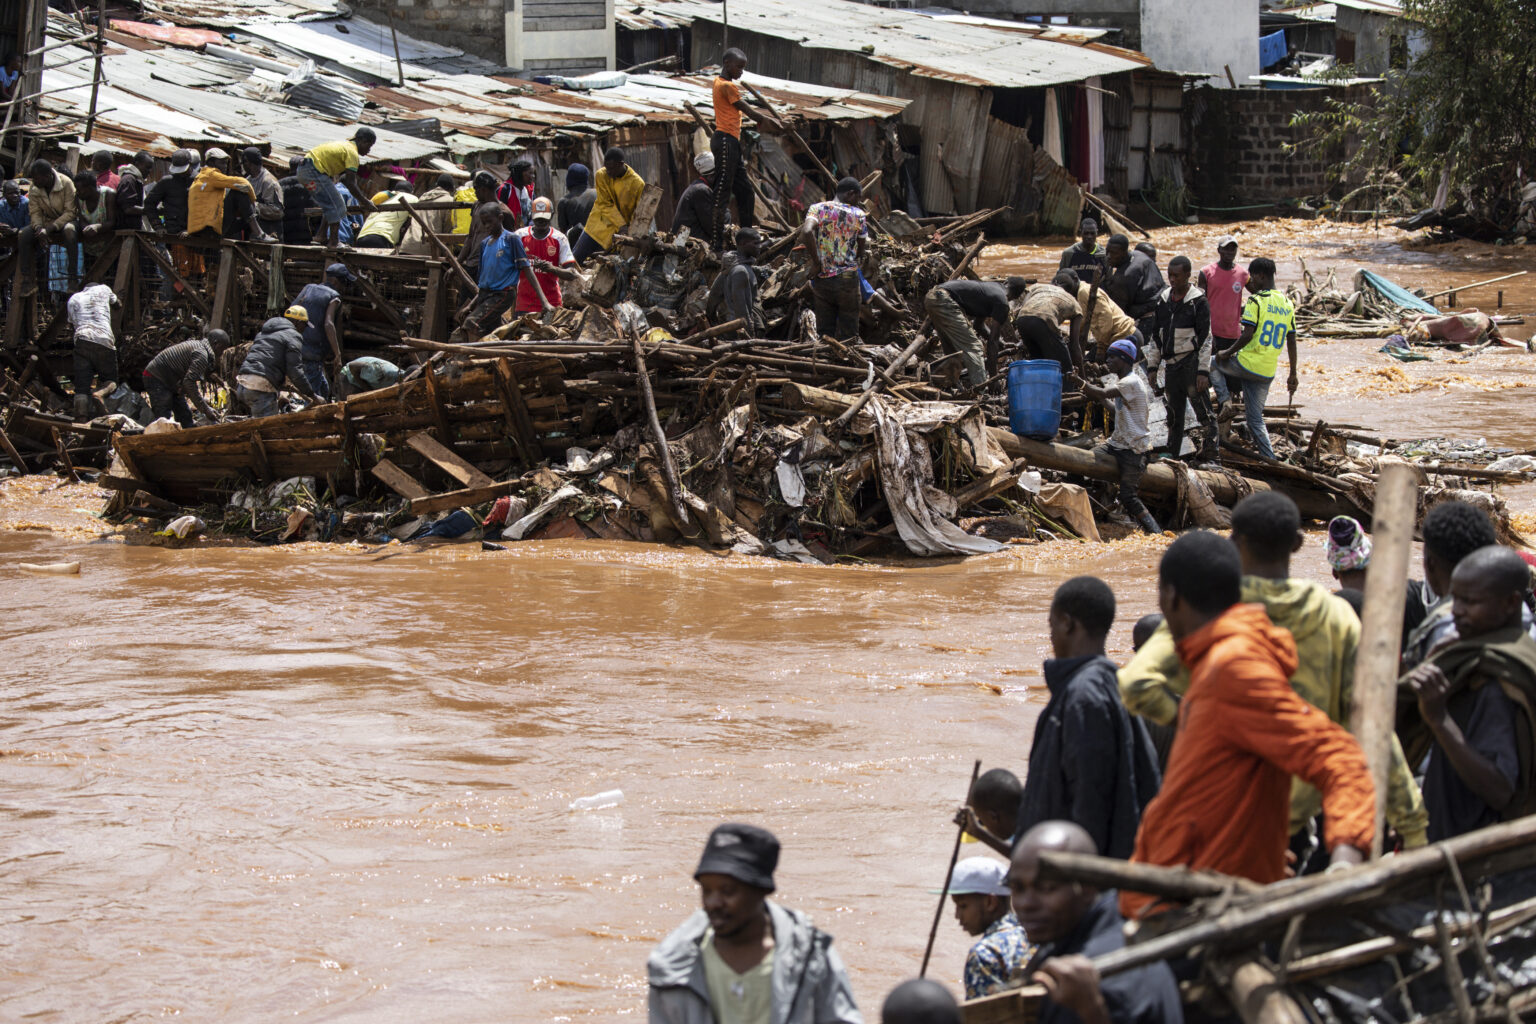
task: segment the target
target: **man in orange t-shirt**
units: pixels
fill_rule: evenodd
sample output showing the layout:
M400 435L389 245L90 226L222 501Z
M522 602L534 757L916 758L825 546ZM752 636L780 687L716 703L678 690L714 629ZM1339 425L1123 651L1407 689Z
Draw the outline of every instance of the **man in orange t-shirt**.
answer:
M713 82L713 102L715 129L711 142L711 150L715 160L713 246L718 251L723 249L727 214L732 196L736 199L739 226L745 228L755 226L755 197L744 166L740 134L743 112L759 123L766 123L782 131L783 124L769 111L754 109L741 99L742 91L738 82L747 64L746 54L733 47L725 52L720 73Z
M1143 813L1131 862L1221 872L1267 885L1285 878L1292 774L1322 791L1326 845L1333 864L1360 864L1370 851L1375 831L1375 787L1363 752L1354 737L1296 694L1288 681L1298 663L1292 634L1271 624L1263 605L1240 603L1243 566L1232 542L1205 530L1184 534L1168 548L1159 565L1159 603L1191 680L1178 712L1178 729L1160 792ZM1130 920L1157 901L1126 889L1120 895L1121 912Z

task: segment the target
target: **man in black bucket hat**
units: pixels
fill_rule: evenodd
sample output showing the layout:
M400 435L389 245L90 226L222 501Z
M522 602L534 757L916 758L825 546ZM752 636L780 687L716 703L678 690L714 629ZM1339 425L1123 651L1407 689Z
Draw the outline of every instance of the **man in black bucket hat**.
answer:
M780 849L777 839L764 829L744 824L725 824L713 829L694 875L700 889L702 907L658 946L649 957L649 1020L654 1024L821 1024L863 1024L841 958L831 949L832 937L814 927L803 914L770 901Z

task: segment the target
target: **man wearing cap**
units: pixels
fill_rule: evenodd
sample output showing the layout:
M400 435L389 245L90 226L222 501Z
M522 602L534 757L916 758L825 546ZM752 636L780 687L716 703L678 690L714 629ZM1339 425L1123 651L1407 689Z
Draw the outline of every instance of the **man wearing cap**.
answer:
M224 150L215 147L206 151L205 164L192 182L188 192L188 235L211 232L229 238L241 238L243 228L251 239L257 241L272 241L256 220L254 189L248 180L228 173L230 158Z
M732 47L723 54L721 72L714 79L712 97L715 127L711 140L711 166L715 170L711 243L716 251L724 249L729 206L732 197L736 202L738 221L743 228L755 225L755 195L744 168L741 132L743 114L756 121L783 130L783 124L770 111L753 108L742 99L739 81L748 62L744 51Z
M359 127L351 139L324 143L308 151L298 169L298 176L322 210L324 220L312 239L313 244L326 244L333 248L338 244L341 223L348 213L335 185L342 184L355 199L356 204L371 212L373 206L363 196L363 190L358 180L361 157L368 154L376 141L376 133L368 127Z
M262 231L276 240L282 240L284 233L284 197L282 187L274 175L264 167L262 151L255 147L246 147L241 152L242 170L253 191L256 217Z
M534 272L519 276L515 313L538 312L544 308L540 300L540 292L551 307L560 307L562 303L561 281L575 279L578 274L570 245L565 235L553 227L554 205L547 197L537 197L531 203L531 224L515 232Z
M324 282L306 284L294 298L294 305L303 307L308 319L301 325L303 373L312 390L324 400L332 394L326 366L339 367L341 360L340 330L339 323L343 293L349 285L355 285L357 278L346 265L338 262L326 266Z
M461 329L473 340L477 340L500 325L503 314L515 305L520 272L529 268L529 261L516 232L505 228L502 219L505 207L495 202L480 205L475 212L476 221L475 232L482 240L469 263L478 270L476 295L461 312L463 319Z
M781 851L777 839L764 829L744 824L723 824L712 831L694 877L699 886L702 907L657 946L648 960L650 1024L862 1024L845 968L828 935L813 926L804 915L767 899L775 890L773 874Z
M858 267L867 250L867 215L861 206L862 188L857 178L845 177L838 182L835 199L812 205L800 230L800 240L809 253L813 301L818 333L842 339L858 339L861 296L858 280Z
M258 332L236 374L236 395L255 418L276 415L279 411L279 393L286 382L307 399L318 402L320 398L309 384L303 370L303 342L299 330L309 319L303 306L291 305L282 316L268 319Z
M150 231L178 237L187 231L189 190L200 160L194 150L178 149L173 155L167 172L149 188L145 196L144 220ZM173 266L184 279L203 275L204 265L200 252L183 244L172 242L167 246ZM182 286L168 278L162 283L162 298L170 299Z
M1096 220L1090 217L1084 217L1080 225L1080 240L1063 251L1058 269L1076 271L1085 280L1091 282L1095 271L1102 275L1106 268L1105 250L1096 243L1099 230Z
M1107 367L1117 380L1103 385L1084 382L1081 388L1087 397L1113 409L1115 416L1115 427L1107 443L1096 447L1095 454L1110 454L1119 468L1119 499L1123 512L1150 534L1160 533L1161 529L1139 498L1139 483L1147 464L1147 453L1152 445L1148 423L1150 391L1145 380L1134 371L1139 352L1136 341L1121 338L1110 345L1106 357Z
M989 857L973 857L958 862L952 872L949 890L957 922L970 936L979 936L967 954L963 979L966 999L976 999L1022 983L1014 977L1028 962L1034 952L1010 905L1010 892L1005 879L1007 864Z
M220 419L201 395L200 385L214 368L218 355L230 347L230 338L224 330L215 329L207 332L206 337L195 337L167 347L152 358L142 376L143 387L149 398L152 411L156 419L172 416L182 428L191 428L194 424L190 402L213 424Z
M1224 351L1234 346L1242 331L1241 318L1249 275L1247 270L1236 265L1239 244L1233 235L1226 235L1219 239L1217 245L1218 260L1202 269L1198 281L1199 287L1205 292L1210 310L1213 353ZM1219 401L1226 402L1231 395L1218 367L1213 366L1210 378Z
M713 238L713 226L716 207L716 197L712 187L715 180L716 157L706 151L695 156L693 163L698 176L688 186L679 198L670 230L675 235L686 227L691 237L707 241Z

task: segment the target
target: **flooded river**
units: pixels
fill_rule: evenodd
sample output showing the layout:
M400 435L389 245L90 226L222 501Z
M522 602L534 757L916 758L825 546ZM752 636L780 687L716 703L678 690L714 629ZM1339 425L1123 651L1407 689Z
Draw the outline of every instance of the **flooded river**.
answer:
M690 875L707 831L723 819L762 823L784 841L779 894L835 935L864 1011L873 1019L886 989L917 970L953 835L948 821L974 760L1022 770L1042 691L1046 604L1060 578L1087 571L1108 578L1122 601L1110 656L1127 655L1131 622L1151 606L1159 540L1017 548L962 563L818 568L631 545L536 543L499 554L445 547L377 556L340 548L162 550L97 538L95 489L20 481L0 503L0 584L6 601L0 686L0 996L7 1021L137 1021L170 1016L223 1022L634 1019L643 1015L647 951L696 905ZM1529 448L1529 357L1515 353L1397 367L1362 341L1303 346L1305 410L1406 435L1450 434ZM1518 269L1516 251L1476 247L1421 254L1358 230L1325 241L1307 224L1247 224L1245 254L1276 252L1287 280L1301 255L1310 267L1371 265L1404 284L1438 287ZM945 913L932 970L954 987L968 941ZM998 249L988 272L1040 267L1059 246ZM1202 256L1221 228L1159 232L1164 261L1182 245ZM17 562L81 560L80 577L21 576ZM575 798L621 788L619 807L571 812ZM1316 537L1297 558L1297 575L1326 578ZM1536 313L1536 286L1506 290L1506 311Z

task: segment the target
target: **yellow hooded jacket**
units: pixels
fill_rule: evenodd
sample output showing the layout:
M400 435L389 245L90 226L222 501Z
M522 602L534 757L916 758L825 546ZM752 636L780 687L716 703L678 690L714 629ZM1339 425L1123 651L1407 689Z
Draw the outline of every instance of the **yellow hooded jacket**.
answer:
M1360 638L1360 623L1351 606L1318 584L1298 579L1275 580L1245 575L1242 582L1242 601L1263 604L1273 624L1291 632L1297 648L1299 664L1290 684L1300 697L1327 714L1332 721L1348 728L1354 669ZM1189 687L1189 675L1179 660L1171 634L1164 623L1117 675L1122 699L1129 711L1166 726L1175 721L1178 699ZM1400 832L1408 847L1425 846L1428 820L1423 798L1394 735L1387 804L1387 821ZM1293 835L1321 810L1320 796L1315 788L1293 778L1290 827Z

